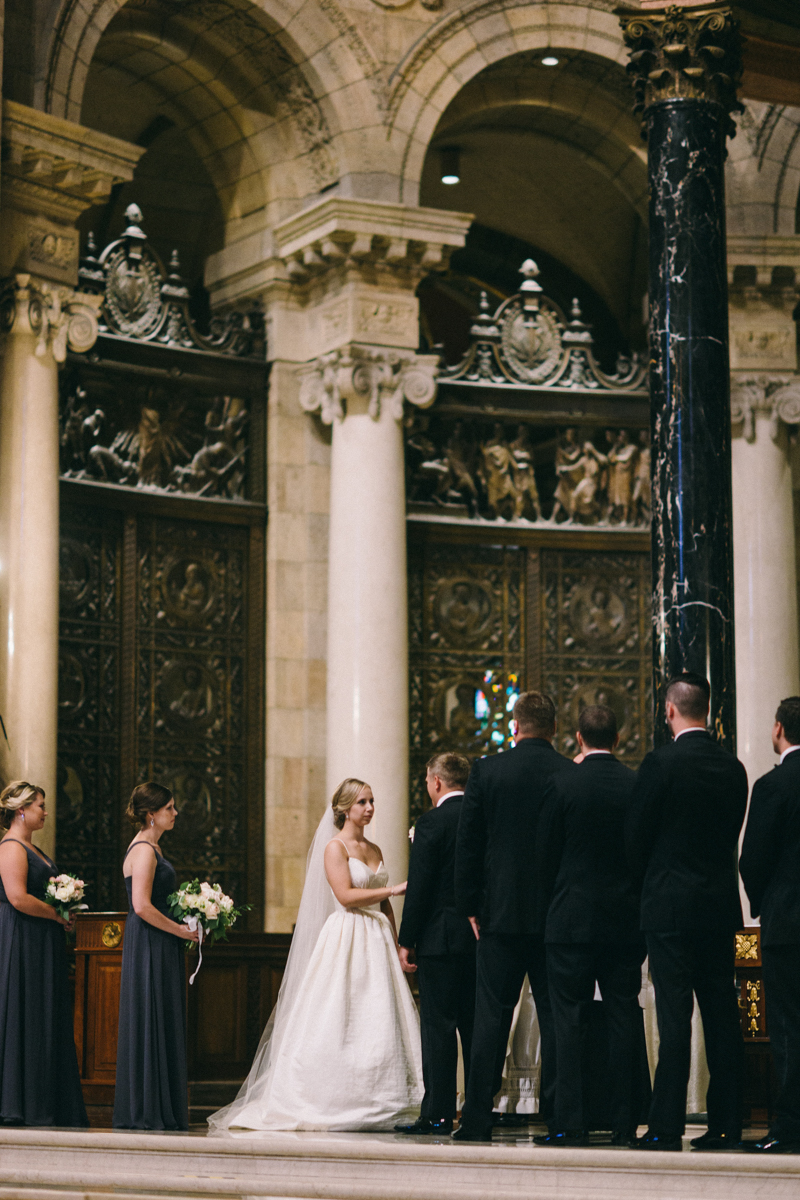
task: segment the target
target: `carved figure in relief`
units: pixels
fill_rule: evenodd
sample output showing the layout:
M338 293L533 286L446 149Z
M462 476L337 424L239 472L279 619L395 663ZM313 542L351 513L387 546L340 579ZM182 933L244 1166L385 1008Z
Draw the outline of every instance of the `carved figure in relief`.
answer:
M198 612L205 606L207 598L207 589L204 574L199 564L190 562L186 567L185 582L179 593L179 600L180 606L193 612Z
M450 735L448 742L458 749L473 753L477 750L475 743L483 731L482 723L475 713L475 698L476 690L473 685L467 682L461 682L448 689L445 697L446 713L444 725Z
M502 424L495 423L491 437L481 448L482 465L480 471L481 480L485 490L488 512L493 518L504 517L508 520L514 516L517 505L517 493L515 485L516 462L510 447L506 441Z
M441 478L434 495L434 501L441 504L462 502L467 505L470 516L474 516L477 511L478 493L476 485L468 465L469 455L469 447L464 432L462 422L456 421L444 450L444 461L448 471Z
M437 456L437 447L428 434L429 418L427 414L415 412L407 418L406 459L408 471L408 497L410 502L431 500L440 483L449 473L448 466L443 458Z
M610 467L608 489L608 515L611 520L617 519L625 525L631 520L633 500L633 487L639 454L638 448L630 441L628 433L624 429L619 431L608 454L608 460Z
M85 464L83 437L84 420L88 417L87 392L82 387L77 387L67 399L60 441L61 455L61 469L66 473L71 474L82 469Z
M639 455L633 487L632 498L637 523L644 524L649 523L651 515L651 455L650 438L648 430L641 430L639 437Z
M561 512L569 520L573 514L573 491L583 474L580 464L582 452L578 441L576 428L570 426L565 431L556 449L555 466L557 482L551 520L555 521Z
M170 703L170 711L183 720L189 722L200 720L207 716L208 710L207 688L204 684L202 672L199 668L192 666L186 666L183 676L184 688L180 696Z
M608 458L597 450L593 443L588 440L583 443L583 451L575 467L580 470L581 478L572 491L570 519L578 517L585 521L594 521L600 516L601 508L598 495L603 482L603 469L608 466Z
M519 424L517 431L517 437L510 445L514 461L515 515L518 519L524 516L537 520L541 518L541 508L533 461L533 450L530 443L528 428L525 424Z

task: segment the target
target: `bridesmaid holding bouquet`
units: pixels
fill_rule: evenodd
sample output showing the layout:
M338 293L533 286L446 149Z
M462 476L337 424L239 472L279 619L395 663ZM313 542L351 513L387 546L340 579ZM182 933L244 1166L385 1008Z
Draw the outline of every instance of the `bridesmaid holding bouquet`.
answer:
M54 862L33 844L32 835L43 828L46 817L44 790L22 780L9 784L0 794L0 812L7 831L0 841L0 1122L4 1125L55 1126L88 1126L73 1036L73 1020L69 993L64 930L71 924L45 898L48 881L59 872Z
M169 917L168 897L176 890L176 872L157 847L162 834L173 828L177 814L170 790L152 781L134 788L126 813L139 830L125 853L123 872L129 903L123 946L115 1100L113 1128L160 1130L188 1130L184 941L198 941L198 935Z

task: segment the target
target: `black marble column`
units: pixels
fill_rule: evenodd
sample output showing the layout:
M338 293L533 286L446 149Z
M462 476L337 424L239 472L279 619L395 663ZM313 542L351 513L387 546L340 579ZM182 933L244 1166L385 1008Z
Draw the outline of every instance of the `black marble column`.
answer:
M727 10L708 5L699 16L651 15L645 20L622 18L626 39L631 46L648 146L650 197L649 219L652 476L653 505L652 536L655 742L665 741L664 692L668 677L687 669L706 675L711 681L711 719L721 743L735 751L735 682L728 312L724 180L725 145L735 98L735 75L724 74L728 89L714 85L721 59L736 55L736 29Z

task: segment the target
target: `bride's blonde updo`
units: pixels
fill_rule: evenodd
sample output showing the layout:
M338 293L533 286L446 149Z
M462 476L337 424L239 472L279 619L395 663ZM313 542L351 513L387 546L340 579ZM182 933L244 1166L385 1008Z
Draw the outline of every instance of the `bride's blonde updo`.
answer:
M4 788L0 795L0 809L4 826L10 828L14 818L18 812L30 806L38 796L45 798L45 790L26 781L14 781Z
M347 814L366 784L361 780L353 778L346 778L337 788L332 798L331 804L333 809L334 823L337 829L343 829Z

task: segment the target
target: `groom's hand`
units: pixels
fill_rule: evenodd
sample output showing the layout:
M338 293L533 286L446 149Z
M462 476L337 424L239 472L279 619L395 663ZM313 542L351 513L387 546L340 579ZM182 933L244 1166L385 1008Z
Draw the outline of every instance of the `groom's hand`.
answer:
M476 940L480 940L480 923L478 917L469 917L468 919L469 921L476 939Z
M417 971L417 965L413 962L414 954L413 950L399 945L398 950L399 958L402 970L406 973L413 973Z

